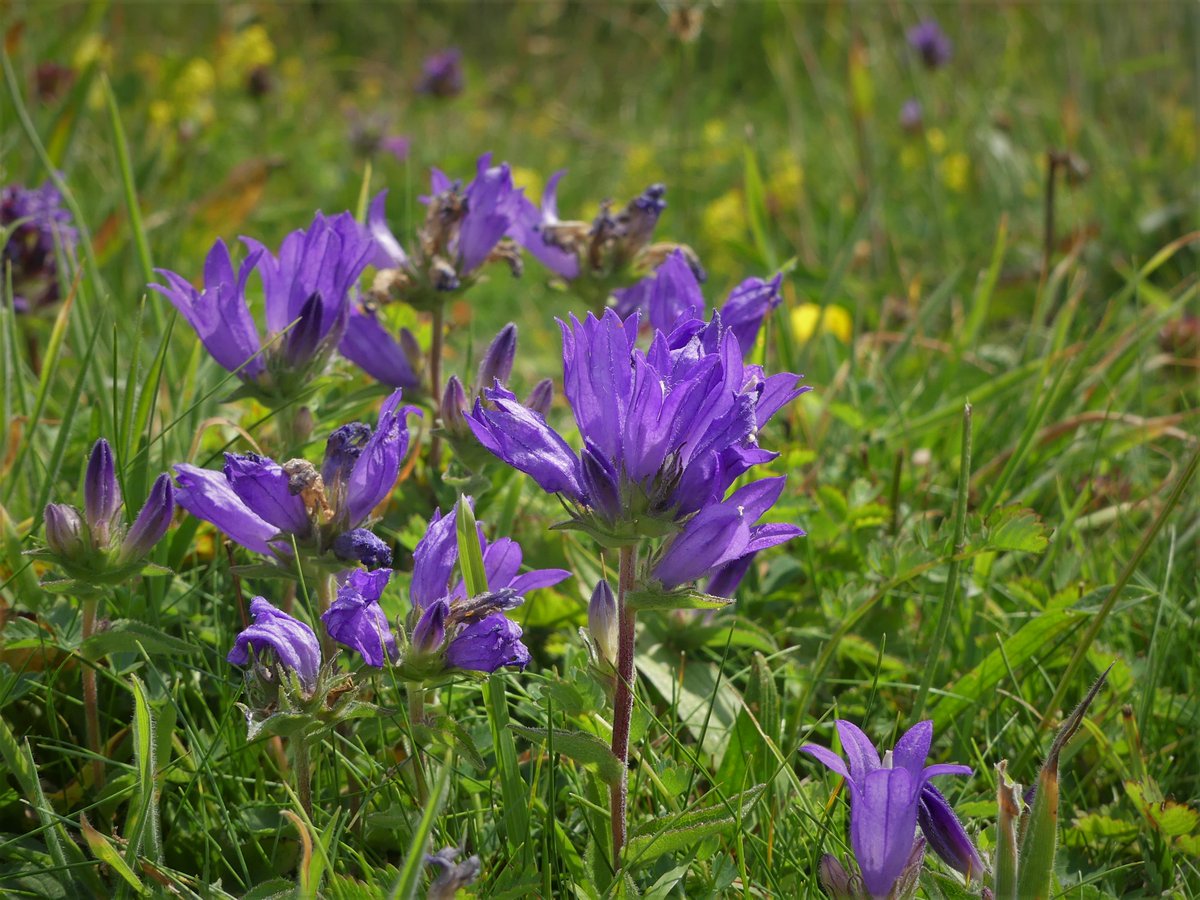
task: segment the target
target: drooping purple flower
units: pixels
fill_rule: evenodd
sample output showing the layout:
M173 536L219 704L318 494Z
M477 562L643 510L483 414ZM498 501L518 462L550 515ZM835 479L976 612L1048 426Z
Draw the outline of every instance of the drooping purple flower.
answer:
M932 19L927 19L909 29L907 39L910 46L919 56L926 67L932 69L939 68L950 60L952 52L952 44L937 22Z
M228 247L219 239L206 258L203 291L198 291L178 273L157 269L168 285L149 285L169 299L196 331L213 358L269 398L286 397L323 369L327 358L343 337L350 315L350 292L375 252L373 240L348 212L330 218L318 213L310 227L293 232L284 239L277 257L255 239L242 238L251 251L235 275ZM265 323L272 346L265 352L245 297L246 282L253 270L258 269L265 291Z
M837 720L836 724L848 763L828 749L812 744L803 745L801 749L844 778L850 790L851 816L851 844L866 888L872 897L886 898L907 867L915 843L920 799L930 778L950 774L971 774L971 767L952 764L925 765L933 735L932 721L922 721L911 727L881 761L873 744L858 727L845 720Z
M359 653L368 665L382 669L386 659L394 661L400 656L397 644L379 600L391 574L391 569L380 568L370 571L359 569L350 571L338 587L336 599L321 618L331 638Z
M737 337L715 316L709 324L690 319L667 336L657 331L647 352L637 348L638 316L623 320L611 309L602 316L562 323L565 392L585 444L579 456L542 416L520 405L510 391L485 391L490 408L478 402L468 420L479 441L494 454L534 478L540 487L577 505L577 515L607 530L637 530L643 518L674 523L722 499L735 480L752 466L775 457L757 446L757 432L778 409L801 393L797 376L785 373L765 378L760 367L744 365Z
M422 65L422 75L417 85L417 92L443 98L457 96L464 88L464 74L461 49L451 47L427 56Z
M253 623L237 635L234 646L227 656L227 662L244 667L251 662L251 648L257 656L270 653L282 667L295 673L306 693L310 693L315 689L321 663L320 645L311 627L276 608L260 595L252 599L250 609Z
M520 545L507 537L488 542L479 530L488 593L468 598L464 580L453 578L458 561L456 508L444 516L436 510L425 535L414 550L414 563L410 594L417 623L413 630L413 644L423 653L443 652L447 664L458 668L490 672L507 665L525 666L529 660L528 651L520 641L521 629L504 615L504 611L520 605L529 591L555 585L571 575L563 569L546 569L521 572L523 556Z
M356 560L375 567L391 562L388 546L361 527L394 486L408 444L407 415L420 412L411 406L400 406L402 392L397 390L382 404L376 429L357 422L336 428L327 441L324 462L320 470L305 460L292 460L282 465L271 459L253 454L227 454L222 473L182 463L174 466L179 485L179 504L196 516L211 523L240 545L269 557L290 554L291 540L315 555L330 553L345 561Z
M61 297L61 288L57 251L60 246L67 258L73 255L78 239L70 214L61 204L61 195L51 182L46 182L42 187L31 189L15 184L7 185L0 189L0 228L7 234L0 257L0 271L6 279L11 269L14 309L19 313L26 313L54 303Z

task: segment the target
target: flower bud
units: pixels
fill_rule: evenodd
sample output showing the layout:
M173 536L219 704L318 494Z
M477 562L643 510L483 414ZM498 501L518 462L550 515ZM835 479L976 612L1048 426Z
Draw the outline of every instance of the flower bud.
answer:
M424 367L424 357L418 341L412 331L407 328L402 328L399 334L399 345L412 370L417 373Z
M146 502L123 540L117 560L118 564L125 564L144 557L164 535L172 519L175 503L175 489L170 477L163 473L155 481Z
M422 654L428 654L436 652L443 644L446 636L445 623L449 610L449 605L445 599L438 599L427 607L418 621L413 631L411 642L415 651Z
M392 555L390 547L370 530L363 528L357 528L340 534L333 542L332 549L334 554L339 560L359 562L371 569L384 568L391 565Z
M975 880L981 880L985 868L975 847L945 797L932 784L926 784L921 791L918 809L918 822L930 848L947 864L963 875L968 884Z
M79 513L74 507L65 504L51 503L46 506L44 511L45 539L50 550L59 556L68 559L75 558L85 550L83 535L83 521Z
M95 442L86 471L84 490L85 498L85 513L94 546L101 548L107 547L111 536L111 526L122 505L122 495L115 476L115 466L111 447L103 437Z
M299 367L309 362L314 354L321 336L323 313L323 307L321 293L314 291L303 304L296 321L285 338L285 360L292 366Z
M464 416L467 400L463 384L456 375L450 377L445 386L439 410L439 414L444 430L453 433L466 433L470 429Z
M548 414L552 403L554 394L553 381L548 378L540 381L535 385L525 402L526 407L544 417Z
M618 654L618 621L619 615L615 598L607 580L602 579L597 584L590 599L588 609L588 629L592 640L601 655L606 661L615 666Z
M497 380L502 384L507 383L513 367L517 343L517 326L510 322L494 338L482 360L477 373L476 384L477 390L491 388Z
M826 894L834 900L856 900L860 893L855 889L853 876L848 873L837 858L830 854L824 854L820 860L819 877Z

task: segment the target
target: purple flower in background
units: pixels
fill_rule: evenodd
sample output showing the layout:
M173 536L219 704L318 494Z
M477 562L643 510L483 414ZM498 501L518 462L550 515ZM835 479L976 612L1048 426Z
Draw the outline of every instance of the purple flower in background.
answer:
M840 757L824 747L808 743L800 748L844 778L850 790L851 818L851 843L865 886L872 897L886 898L908 865L916 839L919 807L930 778L950 774L971 774L971 767L951 764L924 765L934 736L931 721L919 722L907 731L881 761L873 744L858 727L845 720L837 720L836 724L849 765Z
M723 501L706 506L693 516L671 540L650 574L668 590L708 576L735 562L752 557L758 552L804 534L803 529L784 523L756 524L757 520L773 506L783 489L786 479L779 477L756 481L739 488Z
M647 315L651 326L667 333L689 321L702 321L706 314L706 304L693 266L681 250L674 250L654 273L631 287L614 292L614 309L623 319L638 310ZM782 273L768 281L758 278L750 278L739 284L729 295L720 311L721 321L736 337L745 356L752 350L762 323L768 313L781 303Z
M952 53L952 44L937 22L932 19L927 19L909 29L907 39L910 46L920 57L926 68L937 69L948 62Z
M446 847L431 855L425 855L425 863L439 867L439 874L430 886L426 900L454 900L460 888L466 888L476 881L481 869L479 856L473 855L460 863L455 862L462 851L455 847Z
M257 553L272 557L290 554L291 540L318 556L329 554L344 562L360 562L371 567L390 565L390 549L362 526L376 506L387 497L395 483L408 444L407 415L417 411L413 406L400 406L401 391L397 390L382 404L377 429L358 422L339 427L329 436L321 470L301 458L283 464L255 454L227 454L223 472L182 464L174 466L179 485L179 504L194 515L211 523L236 542Z
M335 641L358 652L368 665L382 669L386 659L395 661L399 655L397 644L379 600L392 573L390 569L381 568L370 571L355 569L346 574L338 588L336 599L321 617L328 633Z
M93 446L86 469L84 484L84 512L66 504L50 503L44 509L46 542L51 555L73 578L111 582L127 577L142 565L142 560L162 538L169 526L175 508L175 491L169 475L162 474L153 483L148 497L132 523L128 527L123 515L124 503L116 472L114 455L107 441L101 437Z
M459 95L464 88L464 75L461 51L457 48L448 48L425 57L422 66L422 75L416 87L417 92L443 98Z
M198 292L184 277L166 270L156 270L169 284L149 286L167 297L192 326L216 362L257 388L265 399L287 398L323 369L330 354L342 339L350 314L349 294L374 253L374 243L348 212L328 218L318 213L309 229L292 232L282 243L278 257L254 239L242 238L251 251L235 275L228 247L218 239L207 257L204 270L204 289ZM265 291L265 316L268 338L276 342L266 351L244 295L248 277L257 268Z
M312 628L278 609L259 595L252 599L250 607L253 623L237 635L234 646L227 656L227 661L240 667L251 663L251 650L259 657L269 653L282 667L295 673L306 693L310 694L315 690L321 663L320 645Z
M7 185L0 189L0 226L7 235L0 256L0 278L7 278L11 268L14 310L19 313L27 313L56 302L61 296L57 250L60 246L68 259L73 255L78 239L69 212L61 206L61 195L50 181L33 190L19 185Z
M906 131L911 132L917 132L922 128L923 122L923 108L921 102L915 99L910 99L904 103L901 109L899 119L901 127Z
M488 593L468 598L464 580L454 577L458 559L456 509L443 516L436 510L426 533L414 551L414 564L410 592L416 623L412 630L414 647L423 654L442 653L448 666L490 673L503 666L523 667L529 663L529 652L521 641L522 629L503 614L522 603L527 592L555 585L571 575L562 569L545 569L520 572L523 556L520 545L506 537L489 542L479 533Z
M759 366L745 366L736 336L715 315L711 322L687 321L668 336L657 330L647 351L637 348L638 316L622 319L612 311L563 324L564 389L585 445L580 455L540 415L519 404L511 393L499 388L484 392L490 407L478 402L468 420L478 440L494 454L532 477L547 492L559 494L576 506L577 517L606 532L626 538L654 522L676 522L722 499L735 480L752 466L775 457L757 446L757 433L775 412L806 389L797 389L798 376L787 373L766 377ZM652 526L649 532L661 536L661 526Z
M387 117L378 113L358 114L351 119L349 130L349 141L355 152L362 157L370 158L380 153L387 153L397 160L402 162L408 158L411 142L407 136L399 134L389 134L389 121Z

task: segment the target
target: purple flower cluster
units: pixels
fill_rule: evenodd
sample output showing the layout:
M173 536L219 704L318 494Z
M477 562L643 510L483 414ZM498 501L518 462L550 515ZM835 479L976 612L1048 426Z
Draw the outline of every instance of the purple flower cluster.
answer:
M391 555L387 546L364 526L374 508L390 494L408 445L407 415L417 410L410 406L400 406L401 392L397 389L382 406L376 430L358 422L339 427L329 437L321 470L301 459L280 463L255 454L227 454L224 469L219 472L185 464L176 465L180 505L197 517L210 522L243 547L272 558L290 555L291 539L319 557L328 554L344 562L361 563L370 567L390 565Z
M30 312L56 302L61 296L57 250L60 246L65 256L70 257L78 241L76 229L72 227L70 213L61 206L61 195L52 183L48 182L39 188L29 189L19 185L8 185L0 189L0 227L6 236L0 258L0 278L8 277L6 273L11 270L14 309L20 313Z
M151 287L168 298L190 324L215 360L255 389L264 400L289 400L314 376L320 374L333 350L341 343L351 313L350 292L375 252L372 240L348 212L328 218L318 212L311 226L286 236L277 256L256 240L243 238L250 252L235 273L228 247L218 239L204 262L204 288L198 291L187 279L169 270L156 270L168 283ZM247 282L252 272L259 272L265 295L266 343L262 340L246 299Z
M422 63L422 75L417 85L417 92L443 98L455 96L462 92L464 85L464 74L461 49L452 47L429 55Z
M918 55L926 68L935 69L947 64L952 56L953 45L938 23L932 19L926 19L908 30L907 39L910 46Z

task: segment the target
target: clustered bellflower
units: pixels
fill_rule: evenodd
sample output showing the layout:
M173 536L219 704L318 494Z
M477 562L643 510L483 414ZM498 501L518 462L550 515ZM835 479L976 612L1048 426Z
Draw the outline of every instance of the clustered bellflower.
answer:
M167 298L191 325L213 358L228 371L236 372L248 388L267 403L289 399L321 372L345 333L351 310L349 293L376 252L370 237L348 212L330 218L318 213L310 227L293 232L284 239L277 256L253 238L242 238L250 252L235 273L228 247L218 239L205 260L203 290L197 290L185 277L167 270L156 270L168 283L149 285ZM268 340L276 342L266 350L245 295L249 276L257 269L265 292L265 319Z
M968 880L982 875L982 863L946 800L928 781L935 776L958 774L970 775L971 767L953 764L925 765L933 737L933 723L924 720L911 727L881 759L870 739L856 725L844 720L835 721L847 760L819 745L807 744L800 748L843 778L848 786L851 809L851 844L864 886L871 898L887 898L910 864L917 835L918 822L931 847L948 863L965 874Z
M110 445L101 437L93 447L85 473L83 514L74 506L58 503L49 503L44 510L46 552L69 576L84 585L95 583L117 584L142 567L144 558L165 533L171 521L175 504L175 490L168 475L162 474L153 483L148 498L131 525L126 526L122 493L115 472L115 461Z
M918 55L927 68L936 69L946 64L950 60L953 48L952 43L935 20L927 19L909 29L907 39L910 46Z
M396 641L379 601L392 573L390 569L382 568L369 571L360 569L348 571L341 577L335 600L321 618L331 639L358 652L366 664L381 669L387 660L395 662L400 654Z
M415 548L410 597L413 604L411 638L415 666L428 669L428 663L416 657L439 660L444 667L487 672L506 666L525 667L531 659L528 649L521 641L522 629L503 613L522 604L528 591L552 586L571 576L562 569L543 569L520 572L523 556L520 544L506 537L489 542L479 533L488 593L468 598L464 580L453 577L458 562L457 509L445 515L436 510L425 535Z
M10 270L13 293L13 307L17 313L28 313L57 302L61 295L57 251L60 246L66 256L72 254L78 241L76 229L72 227L70 213L61 206L61 195L51 182L47 182L42 187L31 189L16 184L4 186L0 191L0 228L6 236L0 258L0 285L7 283Z
M460 49L452 47L431 54L424 59L422 66L422 75L417 85L417 92L441 98L453 97L463 90L465 80L462 59L462 53Z
M381 270L376 277L371 296L381 300L402 300L417 308L430 309L440 304L447 294L465 288L477 277L482 266L489 261L506 261L517 276L522 271L519 252L509 236L516 228L524 200L521 190L514 185L509 164L491 165L491 153L478 158L476 177L464 187L435 168L431 176L431 195L425 198L428 213L414 243L407 252L387 225L385 213L386 189L375 196L368 210L368 229L374 241L374 262Z
M319 641L311 627L273 606L264 597L256 596L252 600L249 608L254 622L236 636L235 643L227 657L228 662L242 667L252 663L251 651L256 655L261 671L267 671L263 663L276 662L280 668L295 675L305 695L311 695L316 689L321 667L321 653Z
M324 461L319 470L303 458L280 463L256 454L227 454L222 472L184 464L175 465L180 505L196 516L211 523L240 545L271 558L281 558L291 553L291 539L315 557L331 557L343 562L358 562L370 568L390 565L391 553L386 544L365 527L373 509L390 494L408 446L407 415L418 411L412 406L400 406L402 392L397 390L383 403L375 430L360 421L339 427L327 439Z
M513 393L498 387L484 393L491 406L477 403L468 421L481 444L509 464L531 476L544 491L557 494L572 507L577 525L608 544L625 545L644 537L662 537L687 527L684 520L722 501L733 482L752 467L778 455L758 447L757 432L781 407L805 391L790 372L766 377L760 367L744 365L737 337L715 315L711 322L688 321L667 335L657 330L646 352L636 346L639 316L623 320L611 309L602 316L562 323L564 388L584 443L579 454L540 415L517 402ZM688 569L705 562L701 572L728 560L728 547L692 539L692 532L679 536L700 552ZM715 517L735 516L748 530L759 513L756 504L739 504L706 514L693 528L710 530ZM660 573L669 582L685 570L670 559ZM737 548L751 548L750 537L737 525Z

